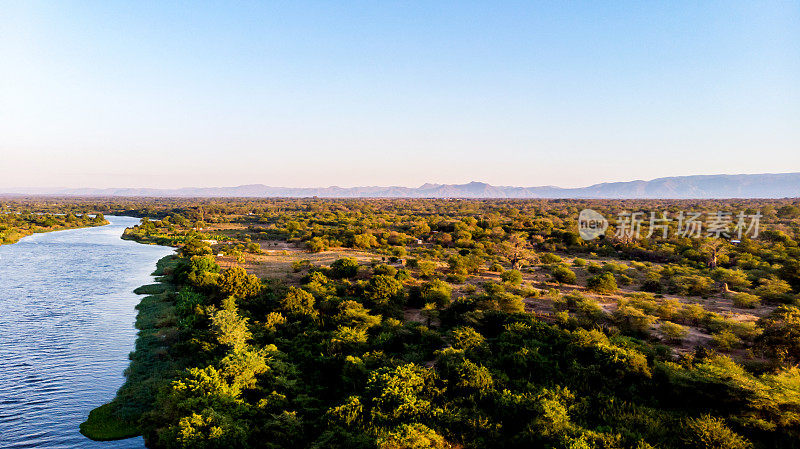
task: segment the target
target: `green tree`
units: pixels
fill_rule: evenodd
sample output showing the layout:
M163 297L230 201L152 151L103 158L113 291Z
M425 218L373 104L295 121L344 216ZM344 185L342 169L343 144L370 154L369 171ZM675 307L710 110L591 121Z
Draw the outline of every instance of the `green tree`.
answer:
M342 278L351 278L357 275L359 264L355 258L346 257L338 259L331 264L331 273L333 277L341 279Z
M260 293L262 286L259 278L254 275L248 275L244 268L236 266L222 272L218 282L220 291L223 295L230 296L234 296L243 299L254 297Z
M282 309L290 315L299 316L309 316L313 317L317 315L317 312L314 307L315 303L314 295L302 289L295 287L289 287L289 289L285 296L281 300Z

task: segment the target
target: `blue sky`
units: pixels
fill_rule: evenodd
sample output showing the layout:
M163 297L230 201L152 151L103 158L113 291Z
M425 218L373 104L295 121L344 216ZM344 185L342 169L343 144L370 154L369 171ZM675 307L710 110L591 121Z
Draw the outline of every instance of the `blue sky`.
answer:
M577 2L129 2L3 1L0 18L0 186L136 187L224 186L254 183L287 186L419 185L425 182L456 183L478 180L500 185L540 185L581 186L598 182L693 174L800 171L800 2Z

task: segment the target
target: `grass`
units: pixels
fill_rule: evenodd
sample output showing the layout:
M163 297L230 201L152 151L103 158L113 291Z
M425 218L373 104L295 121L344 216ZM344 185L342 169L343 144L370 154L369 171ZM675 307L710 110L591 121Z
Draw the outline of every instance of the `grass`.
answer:
M366 264L373 260L380 260L381 256L369 252L342 248L317 253L313 253L297 250L280 250L276 251L268 249L264 254L256 254L245 253L245 263L241 265L249 272L263 278L288 278L293 272L291 263L301 260L308 260L315 265L329 265L338 258L349 257L357 259L361 264ZM217 261L224 269L238 264L234 258L227 256L217 257Z
M129 438L141 435L138 425L134 422L124 420L115 413L115 404L112 402L101 406L91 411L86 421L80 425L80 432L88 438L97 441L109 441Z
M136 294L143 295L157 295L165 292L171 288L167 285L162 283L158 283L154 284L150 284L141 286L132 291Z
M136 307L137 311L136 328L139 330L135 344L135 351L130 354L131 363L125 372L126 380L112 401L91 411L86 421L80 425L81 433L91 439L101 441L121 439L142 435L138 423L142 414L148 411L152 405L157 392L179 368L170 353L170 347L177 338L177 329L174 324L173 287L168 283L141 286L134 291L140 294L147 294ZM155 275L162 276L165 281L175 264L174 256L168 256L158 261Z

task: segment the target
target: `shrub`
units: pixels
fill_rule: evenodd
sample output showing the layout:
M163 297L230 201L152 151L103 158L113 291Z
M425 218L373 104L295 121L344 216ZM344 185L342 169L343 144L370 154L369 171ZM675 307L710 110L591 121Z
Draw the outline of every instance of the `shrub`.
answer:
M501 279L508 284L516 286L520 285L523 279L521 271L516 270L509 270L501 273Z
M752 448L752 444L741 436L729 429L721 418L715 418L710 415L706 415L699 418L689 419L687 423L687 429L686 441L689 447L700 449L748 449Z
M497 263L494 263L490 266L489 271L500 273L501 273L505 270L504 269L501 264Z
M545 264L559 263L562 261L561 257L551 253L545 253L547 252L540 254L540 261Z
M661 335L667 340L673 342L679 342L683 340L688 334L687 328L678 324L668 321L664 321L659 328Z
M358 269L359 265L356 259L347 257L338 259L331 264L331 275L335 278L350 278L356 276Z
M587 287L591 290L601 293L612 293L618 290L617 284L613 274L609 273L602 273L594 276L588 279L587 283Z
M661 284L658 280L650 279L646 279L641 285L641 290L647 292L655 293L659 293L663 290Z
M567 267L563 265L558 265L552 269L552 275L555 281L562 284L574 284L577 280L576 274L572 270Z
M678 276L673 279L673 281L676 291L681 294L693 296L707 296L710 292L713 285L712 279L698 275L691 275L687 276Z
M657 320L657 317L647 314L633 307L623 305L613 312L613 318L620 329L634 333L643 334L647 333Z
M315 316L317 312L314 308L315 300L312 294L302 289L294 287L290 287L288 292L281 301L282 309L291 315L302 315Z
M755 289L755 293L762 298L771 301L783 301L786 299L787 293L791 291L791 286L786 282L775 277L771 277L763 280L760 286Z
M457 327L452 330L450 334L453 348L457 349L466 350L477 349L483 347L486 343L485 338L472 327Z
M741 292L739 293L733 293L733 302L736 307L747 308L754 308L760 305L760 299L758 296L746 293Z
M450 304L452 293L452 288L448 283L437 279L435 279L423 285L422 290L422 296L425 303L432 303L439 307L444 307Z
M436 271L436 264L431 261L424 260L418 262L418 266L421 277L431 277Z
M572 266L581 267L586 266L587 263L585 259L579 258L575 258L572 263L574 265Z
M715 346L722 350L729 350L733 348L738 345L741 341L732 331L727 329L724 329L719 332L712 335L712 340Z
M398 272L396 268L385 264L381 264L373 267L373 273L377 275L385 275L394 277Z

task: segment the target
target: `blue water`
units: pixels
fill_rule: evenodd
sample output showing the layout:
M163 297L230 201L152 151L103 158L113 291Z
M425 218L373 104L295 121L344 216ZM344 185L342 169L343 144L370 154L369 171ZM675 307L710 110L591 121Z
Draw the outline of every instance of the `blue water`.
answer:
M120 236L125 228L138 223L137 218L109 216L110 225L94 228L62 231L29 236L12 245L0 246L0 448L144 448L142 438L110 442L94 442L83 437L77 429L91 409L112 399L123 381L123 371L128 365L128 355L133 348L136 332L134 328L135 306L140 298L131 291L141 285L153 282L152 272L158 259L171 253L173 249L121 240Z

